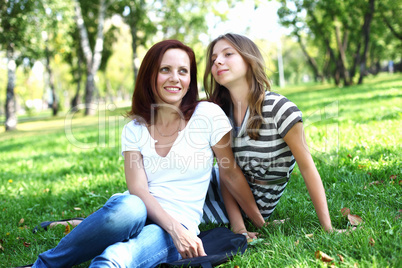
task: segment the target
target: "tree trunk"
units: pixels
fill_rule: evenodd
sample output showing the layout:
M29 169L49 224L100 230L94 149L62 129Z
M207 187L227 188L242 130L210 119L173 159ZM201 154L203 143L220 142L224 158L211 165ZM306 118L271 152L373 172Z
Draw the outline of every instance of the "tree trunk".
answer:
M319 72L317 64L314 58L313 58L308 54L307 50L302 41L299 33L296 33L297 39L300 46L304 55L305 55L312 70L314 74L315 79L316 83L319 79L321 81L323 80L323 76Z
M15 130L17 126L17 105L14 90L15 85L16 69L16 63L14 59L14 53L13 49L10 44L7 49L7 53L8 65L7 63L8 77L5 108L5 130L10 131Z
M134 85L136 80L138 72L138 69L135 63L135 61L137 58L137 29L135 20L132 19L131 22L130 28L132 39L132 59L134 75L133 79Z
M98 25L96 39L94 48L94 52L92 52L89 42L88 33L83 19L80 5L78 1L79 0L75 0L75 16L78 28L79 28L81 44L83 51L84 56L86 60L87 66L87 78L85 90L85 115L91 115L95 114L95 110L90 108L92 101L95 89L95 76L100 66L103 48L103 42L104 36L103 31L107 6L105 0L100 0L100 7L98 21Z
M318 20L314 14L314 12L313 10L309 10L309 13L312 19L312 21L315 26L318 29L319 33L323 39L324 44L330 56L330 60L336 65L336 69L332 72L334 73L332 74L335 81L335 84L338 86L340 82L339 72L337 60L335 56L335 54L332 48L331 49L330 41L328 37L321 29L322 29L320 24L319 24Z
M364 49L360 66L360 75L359 79L358 84L362 84L363 83L363 79L365 75L366 71L366 65L367 53L369 45L370 35L370 28L375 8L375 0L369 0L369 9L365 16L363 28L362 30L364 39Z
M71 109L74 113L75 112L78 110L77 107L80 102L79 99L79 95L81 87L82 70L81 65L82 67L82 60L80 52L78 56L77 71L77 80L76 78L77 87L75 95L72 100L71 103Z
M357 46L356 51L354 55L353 64L350 70L350 75L352 82L356 73L356 69L357 67L360 63L360 55L361 43L360 40Z
M343 76L344 80L344 85L346 86L350 85L350 80L349 73L347 67L347 63L345 51L345 47L347 43L347 33L346 29L344 35L343 39L343 43L341 40L341 36L339 23L341 23L336 19L338 18L334 18L335 22L335 35L340 57L339 66Z
M45 51L46 59L46 69L48 73L48 80L49 86L51 90L52 98L52 112L53 116L56 116L58 112L59 108L59 104L57 96L55 90L54 83L54 79L52 70L50 66L50 53L48 48L47 39L46 41Z

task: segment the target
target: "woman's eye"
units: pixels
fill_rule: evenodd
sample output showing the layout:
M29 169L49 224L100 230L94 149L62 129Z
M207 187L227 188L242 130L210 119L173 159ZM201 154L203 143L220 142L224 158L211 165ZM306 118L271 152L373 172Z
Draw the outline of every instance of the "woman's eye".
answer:
M230 56L234 54L230 52L229 52L225 54L227 55L225 56Z
M159 70L162 72L168 72L169 70L169 68L165 67L163 67Z
M188 74L188 70L186 69L181 69L178 71L182 74Z

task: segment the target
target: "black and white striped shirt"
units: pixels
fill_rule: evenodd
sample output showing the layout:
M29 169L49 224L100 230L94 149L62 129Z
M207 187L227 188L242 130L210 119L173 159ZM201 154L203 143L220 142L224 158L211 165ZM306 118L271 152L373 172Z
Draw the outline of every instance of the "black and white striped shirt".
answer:
M233 138L232 146L236 161L246 176L260 180L275 180L287 177L289 179L296 163L290 149L283 139L290 129L298 122L302 122L302 114L296 105L283 96L272 92L266 92L262 110L264 121L259 130L259 138L253 141L247 134L247 121L249 118L249 112L248 108L240 129ZM264 185L248 182L253 193L256 203L263 217L267 219L273 212L288 182L272 185Z
M276 180L286 177L289 179L295 165L295 160L289 148L283 138L294 125L298 122L302 122L302 114L296 105L283 96L276 93L266 92L265 98L262 109L264 121L259 131L260 137L256 140L252 140L247 134L247 121L250 117L248 108L242 124L237 131L233 128L233 137L232 146L236 161L246 176L261 180ZM224 206L222 197L219 190L219 171L216 165L212 175L204 209L203 222L228 223L227 213ZM276 184L263 185L249 182L250 187L255 199L258 208L265 219L268 219L273 212L280 199L287 185L287 182ZM230 118L233 123L233 111Z
M246 127L249 116L249 109L247 111L239 131L233 139L232 147L237 163L240 167L245 175L261 180L275 180L285 177L289 177L295 165L295 161L290 149L285 142L283 138L287 133L297 122L302 121L302 114L296 105L283 96L272 92L266 92L262 110L264 121L259 131L260 136L257 140L253 140L248 136Z

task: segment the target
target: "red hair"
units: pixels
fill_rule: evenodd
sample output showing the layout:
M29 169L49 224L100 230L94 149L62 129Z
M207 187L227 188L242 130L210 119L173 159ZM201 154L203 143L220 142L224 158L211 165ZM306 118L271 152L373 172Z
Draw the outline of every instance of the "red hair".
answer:
M183 98L179 108L185 120L188 120L192 115L198 102L197 68L194 51L189 47L177 40L164 40L153 45L146 54L140 66L132 99L132 104L131 109L127 114L128 116L141 119L150 124L152 115L156 115L157 111L153 110L152 104L156 104L157 89L156 88L158 73L162 59L166 51L170 49L180 49L187 53L190 60L190 77L191 79L188 91Z

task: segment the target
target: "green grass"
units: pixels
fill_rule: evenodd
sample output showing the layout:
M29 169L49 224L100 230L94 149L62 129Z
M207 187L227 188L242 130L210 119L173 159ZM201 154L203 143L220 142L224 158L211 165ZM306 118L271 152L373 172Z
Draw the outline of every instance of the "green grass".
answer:
M290 183L270 220L290 218L285 224L269 226L260 231L263 239L249 245L245 254L222 266L229 267L327 267L314 257L317 249L334 258L334 264L338 267L402 267L402 200L401 196L402 164L401 132L402 120L402 75L385 76L366 79L364 85L345 88L337 88L330 85L318 85L289 87L277 91L297 104L303 113L307 141L323 180L326 190L331 217L334 227L341 229L350 228L348 221L340 212L340 208L349 207L352 213L361 216L363 220L360 228L348 234L328 234L322 231L299 170L296 168ZM64 235L64 228L56 227L49 231L32 234L31 229L42 221L83 216L87 216L103 205L112 193L125 191L125 183L122 158L120 154L120 132L125 121L121 116L125 109L118 109L113 111L100 112L97 116L83 117L79 114L38 121L20 123L16 132L6 133L0 129L0 245L0 267L10 267L32 263L38 254L55 246ZM375 181L384 181L377 185L369 185ZM370 245L370 239L374 239L374 245ZM398 176L393 180L389 179L393 175ZM339 253L345 261L340 261ZM314 234L310 238L305 234Z

